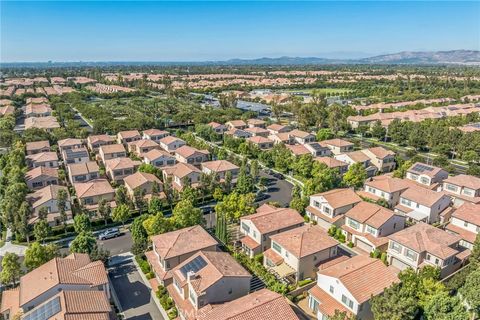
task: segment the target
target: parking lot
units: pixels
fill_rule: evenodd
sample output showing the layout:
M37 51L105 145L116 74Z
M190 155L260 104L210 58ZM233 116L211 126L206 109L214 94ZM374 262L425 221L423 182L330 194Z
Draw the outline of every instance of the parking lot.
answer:
M146 320L164 320L164 319L153 300L149 288L143 281L132 260L126 260L128 261L121 262L109 268L109 275L112 284L117 296L123 312L125 319Z

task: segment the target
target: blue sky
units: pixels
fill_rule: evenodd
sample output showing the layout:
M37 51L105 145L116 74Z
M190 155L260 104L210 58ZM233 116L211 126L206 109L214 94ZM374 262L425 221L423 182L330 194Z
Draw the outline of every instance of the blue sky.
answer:
M79 2L71 1L42 2L10 1L0 0L1 27L0 58L1 62L28 61L193 61L216 59L269 57L284 56L354 57L402 51L423 51L461 49L480 49L480 2L463 2L375 1L299 2L193 1L166 2L88 1Z

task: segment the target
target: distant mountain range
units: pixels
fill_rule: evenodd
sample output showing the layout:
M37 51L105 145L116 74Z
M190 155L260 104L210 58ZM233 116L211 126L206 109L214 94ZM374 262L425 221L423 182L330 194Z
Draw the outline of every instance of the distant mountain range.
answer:
M449 51L419 52L412 52L408 51L391 54L380 55L366 58L356 59L338 59L315 57L289 57L287 56L275 58L266 57L254 59L233 59L221 61L164 62L148 61L129 61L111 62L107 61L77 62L33 62L11 63L0 63L0 67L31 67L35 68L48 67L74 67L91 66L95 67L110 66L203 66L213 65L220 66L234 65L241 66L254 65L258 66L263 65L273 66L304 65L321 65L344 64L375 64L420 65L440 65L444 64L473 65L480 66L480 51L476 50L453 50Z

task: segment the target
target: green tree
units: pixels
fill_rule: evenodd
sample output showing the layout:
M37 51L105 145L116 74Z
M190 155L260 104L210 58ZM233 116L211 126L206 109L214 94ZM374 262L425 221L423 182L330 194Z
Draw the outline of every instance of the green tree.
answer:
M10 285L11 283L14 287L22 274L21 263L20 265L19 257L15 253L7 252L4 256L2 260L2 269L0 274L0 278L1 282L5 285Z
M34 230L33 232L36 240L41 242L44 243L45 239L49 236L51 232L51 228L48 223L45 219L40 219L34 226Z
M86 232L91 230L91 224L90 219L88 215L84 213L80 213L82 214L77 214L74 218L74 229L77 234L79 234L83 232Z
M96 249L97 245L96 240L92 233L89 231L82 231L81 233L77 235L70 245L70 252L77 253L83 253L90 254Z
M246 215L252 214L255 212L254 201L254 195L250 193L245 195L234 192L230 194L223 197L222 201L216 204L215 209L216 214L222 216L226 219L227 223L235 222L239 221L240 217Z
M363 184L367 177L367 173L362 163L357 163L350 165L348 171L344 174L343 178L343 182L346 186L350 187L359 188L363 186Z
M424 315L427 320L469 320L469 315L462 304L460 300L457 296L450 296L446 291L442 291L432 296L431 296L424 308ZM479 299L478 290L476 294L477 299Z
M122 205L127 205L131 202L130 201L128 197L127 191L125 186L122 185L118 187L115 192L115 199L117 206Z
M151 214L156 214L157 212L161 212L163 208L163 201L157 196L153 196L150 200L148 204L148 212Z
M112 216L112 220L115 222L121 222L123 227L125 226L125 223L129 218L131 214L131 212L129 206L125 204L122 204L113 209Z
M59 255L58 248L55 244L42 245L38 242L34 242L26 249L24 263L28 270L30 271L37 268L55 257Z
M380 140L384 138L386 134L386 129L382 126L380 121L376 121L373 126L372 125L371 132L372 136Z
M471 310L478 316L480 315L480 269L477 269L471 272L467 277L464 286L460 288L460 292L462 296L466 301Z
M240 169L239 175L237 179L237 182L235 190L239 193L243 194L247 194L253 191L254 189L254 185L252 177L248 174L247 173L246 166L242 165Z
M258 161L256 160L252 160L250 164L250 175L251 175L254 182L258 180L257 179L259 175L259 168Z
M327 128L323 128L319 130L318 131L316 135L317 141L322 141L330 139L332 139L334 136L333 132L329 129Z
M417 301L414 296L412 296L402 289L402 285L397 283L384 290L383 294L371 298L371 307L375 320L414 320L418 311L417 305Z
M60 217L64 230L65 234L67 231L67 213L66 215L67 203L68 195L66 190L61 188L58 192L57 196L57 200Z
M27 243L29 243L30 237L30 230L31 230L29 222L30 218L32 214L32 209L30 203L27 201L23 201L19 209L18 210L18 218L19 220L17 226L17 230L18 232L22 238L27 240Z
M109 219L111 214L111 210L110 203L104 198L102 198L99 203L98 206L98 215L104 220L105 226L108 224L108 219Z
M180 228L182 228L197 225L203 223L203 214L201 209L194 207L192 203L188 200L180 200L177 204L173 210L173 215L172 217L175 224Z
M154 215L150 215L147 219L143 221L142 225L149 236L160 234L171 231L175 230L175 226L172 218L165 218L162 212L158 212Z

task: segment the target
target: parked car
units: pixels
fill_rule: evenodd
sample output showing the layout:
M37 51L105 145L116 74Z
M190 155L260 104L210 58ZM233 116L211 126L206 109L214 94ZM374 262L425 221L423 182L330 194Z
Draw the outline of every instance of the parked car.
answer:
M110 228L112 229L108 229L103 232L99 234L98 239L100 240L104 240L114 238L119 236L120 234L120 232L118 228Z
M285 179L284 178L284 176L280 173L274 173L273 176L278 179L281 180Z

